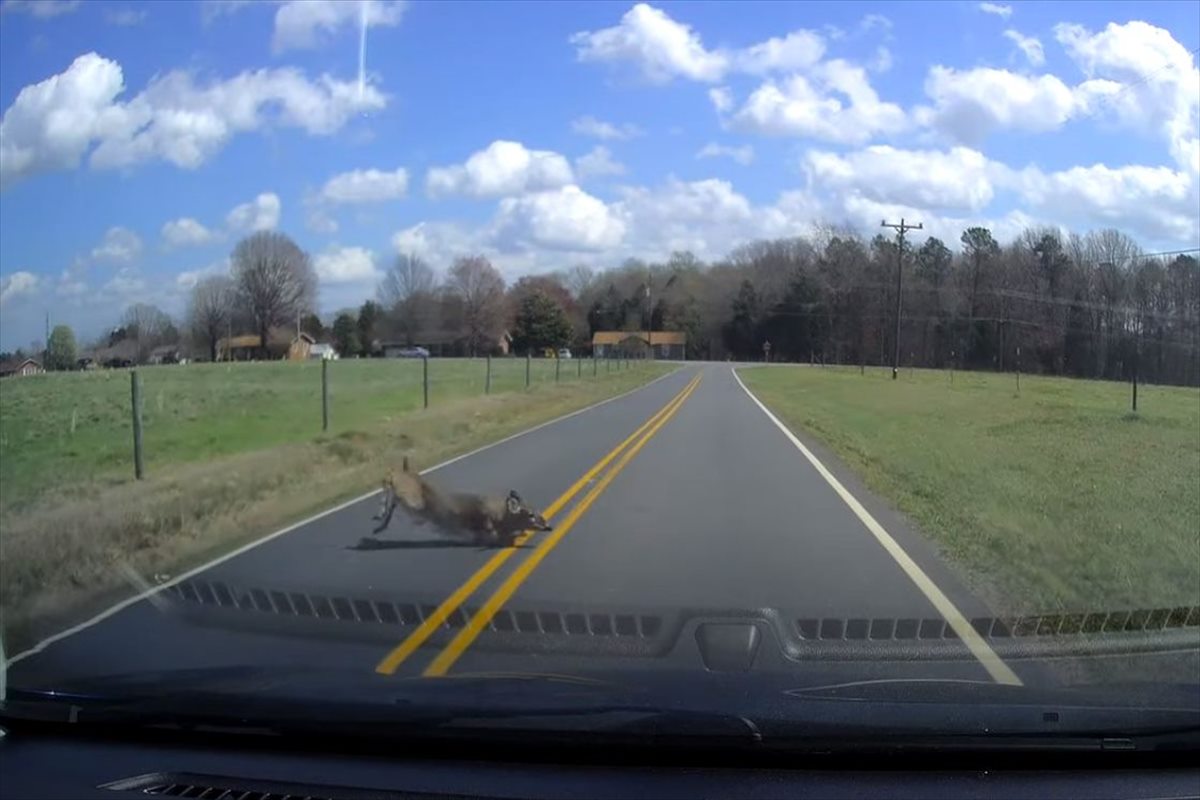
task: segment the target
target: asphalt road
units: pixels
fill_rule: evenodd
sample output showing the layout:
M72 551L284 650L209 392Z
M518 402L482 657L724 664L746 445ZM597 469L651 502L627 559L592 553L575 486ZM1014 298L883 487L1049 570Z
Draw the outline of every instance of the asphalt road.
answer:
M376 497L325 514L88 626L11 665L11 685L57 685L84 676L245 665L319 667L376 677L452 674L505 671L568 673L600 669L755 669L796 672L811 682L845 677L929 677L1000 681L1008 665L992 666L946 625L951 615L970 620L988 613L918 535L818 448L818 456L896 545L890 551L843 497L740 386L728 364L688 365L640 390L473 454L427 475L447 489L503 493L515 488L532 504L545 509L577 487L554 516L555 532L535 534L519 548L501 550L456 546L397 512L389 531L369 542ZM628 445L583 484L577 482L625 441ZM1012 665L1022 680L1037 679L1029 666ZM639 438L626 440L650 419ZM446 602L458 590L463 602Z

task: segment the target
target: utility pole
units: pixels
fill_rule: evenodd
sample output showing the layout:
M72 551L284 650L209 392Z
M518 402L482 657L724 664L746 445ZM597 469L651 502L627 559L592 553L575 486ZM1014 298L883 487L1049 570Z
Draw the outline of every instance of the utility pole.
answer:
M902 269L904 238L907 231L923 229L923 223L918 223L914 225L907 224L903 218L899 223L889 223L885 220L881 221L881 226L891 228L897 231L898 248L895 314L895 334L892 376L893 380L898 379L898 372L900 352L901 314Z
M48 349L50 334L50 318L49 311L46 309L45 316L45 329L44 348L47 353Z
M650 361L655 358L653 347L653 315L654 311L652 285L653 279L653 274L648 271L645 286L645 294L647 301L648 310L647 329L647 342ZM675 283L679 273L674 273L668 278L663 287L663 293Z

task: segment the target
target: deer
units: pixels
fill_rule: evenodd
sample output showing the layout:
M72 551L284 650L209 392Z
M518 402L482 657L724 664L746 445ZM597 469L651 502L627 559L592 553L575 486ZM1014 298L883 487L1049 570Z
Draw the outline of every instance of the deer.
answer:
M549 531L554 529L542 515L528 506L516 490L511 490L506 497L468 493L445 493L421 476L410 469L408 457L404 456L401 470L389 469L382 482L382 495L379 512L372 518L378 522L371 535L377 535L388 527L397 507L402 507L418 527L430 522L450 538L469 541L484 547L511 547L521 533L527 530Z

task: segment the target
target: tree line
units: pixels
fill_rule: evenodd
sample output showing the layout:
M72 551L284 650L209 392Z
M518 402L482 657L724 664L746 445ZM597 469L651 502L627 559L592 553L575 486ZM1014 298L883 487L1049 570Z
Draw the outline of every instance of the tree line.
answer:
M963 230L956 251L935 236L901 246L896 238L879 235L867 240L851 229L824 227L809 236L747 243L711 264L682 251L659 263L631 259L607 270L581 266L553 273L523 276L510 284L483 255L460 256L442 274L419 256L401 253L387 268L373 298L335 315L327 328L316 312L316 278L309 256L282 232L255 233L234 246L229 274L206 277L192 288L185 321L179 327L159 309L141 304L129 308L110 336L135 337L140 361L157 343L189 341L201 357L217 359L219 343L228 334L256 333L264 343L273 328L297 325L318 340L332 342L341 355L378 355L382 344L422 345L443 356L495 353L505 336L517 354L567 346L586 352L595 331L678 330L686 334L688 358L759 360L768 341L771 359L827 363L889 365L896 341L897 268L901 274L899 339L902 366L1011 370L1091 378L1126 379L1136 370L1148 382L1200 385L1200 267L1195 250L1150 255L1119 230L1100 230L1081 235L1034 227L1003 245L984 227Z
M1077 235L1052 228L1028 228L1008 244L999 243L988 228L972 227L962 231L956 252L935 236L903 247L896 238L879 235L867 240L851 229L822 227L811 236L747 243L710 265L683 251L662 262L630 261L602 272L583 266L551 274L523 277L506 289L502 277L481 257L456 260L444 280L418 257L401 255L378 290L385 329L410 343L449 337L463 354L477 350L485 330L507 325L516 350L569 345L585 348L596 330L677 330L686 333L688 358L761 360L768 341L772 359L845 364L890 364L896 341L897 268L901 269L899 343L903 366L1011 370L1091 378L1128 379L1136 369L1144 381L1200 385L1200 266L1196 250L1148 255L1128 236L1111 228Z

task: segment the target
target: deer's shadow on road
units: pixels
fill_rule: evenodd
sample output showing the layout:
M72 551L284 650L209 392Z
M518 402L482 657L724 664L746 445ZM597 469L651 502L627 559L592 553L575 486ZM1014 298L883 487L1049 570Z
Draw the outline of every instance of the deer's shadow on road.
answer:
M358 543L346 547L347 550L362 551L405 550L461 548L484 550L504 549L499 546L493 546L479 545L473 542L444 539L398 540L363 537ZM511 547L524 549L533 547L527 543L519 545L511 545Z

